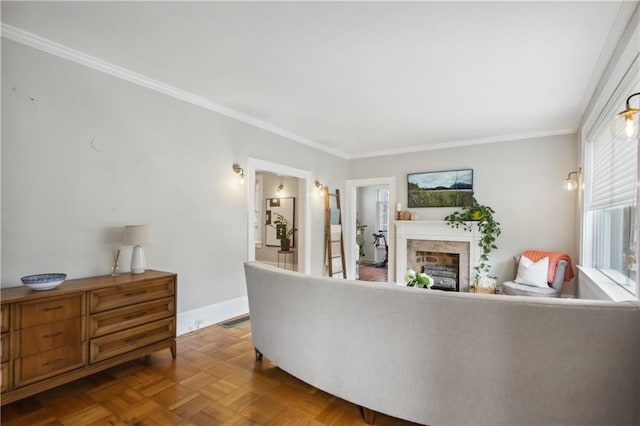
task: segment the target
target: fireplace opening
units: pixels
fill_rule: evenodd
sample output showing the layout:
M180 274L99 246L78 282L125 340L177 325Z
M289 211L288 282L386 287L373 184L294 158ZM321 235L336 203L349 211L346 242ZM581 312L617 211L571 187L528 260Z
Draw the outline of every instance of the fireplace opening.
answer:
M452 229L445 222L415 221L399 221L399 231L397 235L397 259L399 267L396 271L396 280L401 283L408 268L420 273L426 264L424 256L443 253L458 255L457 266L457 291L464 292L469 291L470 277L477 262L477 250L473 249L477 247L477 240L468 236L469 232ZM451 266L456 266L450 259L443 264ZM422 227L427 230L423 232L418 232ZM448 235L457 232L461 235ZM414 230L412 226L419 226Z
M416 251L416 265L418 269L430 276L435 280L432 289L448 291L459 291L459 275L460 255L456 253L448 253L428 251Z

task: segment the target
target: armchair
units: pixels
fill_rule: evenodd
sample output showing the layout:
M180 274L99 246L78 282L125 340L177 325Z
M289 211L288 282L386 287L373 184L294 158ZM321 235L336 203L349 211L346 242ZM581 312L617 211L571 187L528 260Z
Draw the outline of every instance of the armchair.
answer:
M555 256L555 260L549 263L549 268L551 271L551 266L555 263L555 270L548 280L548 287L529 285L516 282L519 264L521 256L514 256L514 260L516 273L513 281L507 281L502 284L503 293L507 295L533 296L542 297L560 297L562 291L563 283L573 277L573 271L570 262L570 258L566 255L561 255L558 253L549 253ZM524 252L523 255L534 252ZM535 252L539 256L541 252Z

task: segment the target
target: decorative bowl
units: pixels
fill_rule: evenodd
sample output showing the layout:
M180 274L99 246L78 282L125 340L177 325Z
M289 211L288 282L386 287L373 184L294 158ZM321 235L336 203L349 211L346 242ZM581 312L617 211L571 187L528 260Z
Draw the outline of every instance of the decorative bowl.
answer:
M49 290L58 287L61 283L65 281L67 275L63 273L48 273L46 274L41 274L26 276L21 278L23 284L29 287L34 290Z

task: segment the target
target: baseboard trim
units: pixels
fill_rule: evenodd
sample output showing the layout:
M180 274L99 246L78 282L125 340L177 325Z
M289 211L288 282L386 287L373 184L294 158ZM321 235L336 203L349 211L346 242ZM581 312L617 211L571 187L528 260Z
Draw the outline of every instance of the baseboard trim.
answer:
M245 296L239 298L233 299L215 304L206 306L189 311L177 314L177 335L180 335L195 331L203 327L213 325L232 318L249 313L248 298Z

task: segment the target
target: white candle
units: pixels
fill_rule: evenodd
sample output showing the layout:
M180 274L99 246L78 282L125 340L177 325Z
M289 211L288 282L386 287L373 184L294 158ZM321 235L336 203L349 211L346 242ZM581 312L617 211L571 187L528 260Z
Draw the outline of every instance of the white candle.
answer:
M401 203L397 203L396 211L402 211Z

